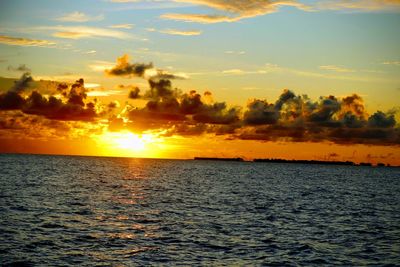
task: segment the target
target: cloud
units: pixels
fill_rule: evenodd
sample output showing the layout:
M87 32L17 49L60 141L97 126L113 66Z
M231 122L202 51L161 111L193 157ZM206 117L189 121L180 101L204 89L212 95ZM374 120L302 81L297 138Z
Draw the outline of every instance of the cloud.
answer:
M144 64L146 63L129 63L129 56L126 54L117 59L117 65L110 69L105 70L105 73L111 76L115 76L136 77L143 77L145 73L146 70L154 68L152 63Z
M80 79L71 85L63 83L58 83L57 91L63 98L59 98L52 95L48 97L43 95L36 90L34 90L26 97L24 93L33 80L29 73L24 73L19 80L16 81L13 87L6 92L0 94L0 111L11 110L21 111L26 114L37 115L54 120L77 121L92 121L100 115L100 107L94 102L86 102L87 94L87 90L84 85L84 80Z
M148 79L150 89L146 92L142 98L148 100L144 108L130 110L128 114L129 118L133 121L140 121L144 120L154 127L165 127L166 125L175 126L177 122L184 123L223 125L233 124L239 120L239 115L240 109L234 107L228 108L226 102L220 102L207 104L202 98L202 96L195 91L191 91L183 95L178 89L172 87L171 81L167 79Z
M381 64L388 65L400 66L400 61L384 61L386 62L381 62L383 63Z
M173 127L175 122L188 123L195 123L219 125L227 125L239 121L239 108L228 108L226 102L209 103L210 93L205 94L203 99L195 90L187 94L183 94L180 90L172 87L171 79L182 78L175 74L168 73L162 70L155 69L152 64L134 63L130 63L127 54L117 59L117 65L113 68L106 71L106 74L113 76L140 77L145 78L148 82L149 89L140 96L140 89L136 87L132 88L129 93L129 98L134 99L142 99L148 101L143 108L129 108L127 112L127 117L138 127L141 123L142 128Z
M95 50L92 50L85 52L85 54L95 54L98 52Z
M36 27L33 29L40 30L46 30L54 31L53 36L61 38L74 39L102 37L121 39L131 39L132 35L121 31L102 28L97 27L81 26L42 26L40 27Z
M328 141L341 144L348 143L375 144L385 145L396 144L400 144L400 129L395 127L396 123L393 113L386 113L378 111L369 117L365 110L361 96L355 94L341 99L331 96L322 97L317 101L313 101L305 96L298 96L286 89L275 103L269 103L264 100L255 100L250 103L247 110L244 115L244 122L248 127L241 128L238 132L237 138L241 139L262 140L267 140L274 141L278 140L295 141L308 141L317 142Z
M20 64L18 67L8 66L7 70L12 71L28 72L32 71L24 64Z
M235 22L240 20L277 12L281 6L291 6L303 10L310 10L310 7L295 0L223 0L176 0L176 2L184 2L193 4L206 6L223 12L226 12L230 15L202 14L165 14L161 16L162 18L189 22L207 23L230 22Z
M393 128L396 124L395 117L394 119L394 114L386 114L380 111L379 111L375 113L370 117L368 119L368 124L370 127L377 128Z
M114 131L125 129L142 132L153 130L157 130L167 136L181 135L186 136L206 134L221 135L228 140L288 141L293 142L329 142L343 144L400 145L400 129L395 117L397 110L393 109L387 112L379 111L368 114L361 96L357 94L341 97L330 95L313 100L305 95L299 95L287 89L274 101L258 98L249 100L247 107L229 106L225 101L214 101L209 91L202 94L194 90L184 92L173 85L174 75L170 76L155 68L152 64L129 62L129 56L125 55L117 59L117 64L105 73L110 76L139 77L148 82L148 89L142 91L134 85L118 86L118 95L125 95L132 99L139 99L138 106L126 105L121 113L110 118L108 126ZM105 105L86 99L91 91L86 88L84 81L80 79L73 84L57 83L57 95L46 96L37 91L28 72L23 74L11 89L0 94L0 110L2 114L12 111L38 116L51 120L92 122L93 126L100 127L105 124L104 119L100 124L99 119L116 111L120 104L116 102ZM18 127L13 120L0 120L0 127Z
M0 35L0 43L2 44L20 46L27 46L46 47L53 47L57 44L55 42L46 40L37 40L25 38L7 36L3 35Z
M120 107L120 103L117 101L112 101L106 106L110 109L115 109Z
M109 26L109 28L122 29L129 29L133 28L134 24L117 24Z
M240 69L231 69L229 70L225 70L221 72L224 74L239 75L247 74L246 73L246 72Z
M191 22L206 24L218 23L223 22L233 22L238 21L243 18L239 17L230 17L222 15L217 15L195 14L187 14L167 13L169 14L164 14L160 16L161 18L166 19L178 21Z
M332 71L337 72L344 73L355 72L355 70L350 69L338 66L332 65L322 65L324 66L319 66L319 69L324 70Z
M133 99L137 99L141 97L140 94L140 89L137 87L135 87L131 90L130 91L128 97L128 98Z
M109 69L105 69L105 73L110 76L136 77L140 77L148 79L187 79L188 75L185 73L172 73L162 70L154 68L153 63L129 63L129 55L125 54L117 59L117 64Z
M289 0L175 0L175 2L181 2L204 6L217 10L224 14L193 14L171 13L161 15L161 18L179 21L201 23L205 24L227 22L236 22L248 18L256 17L277 12L283 6L290 6L305 11L332 10L348 10L371 11L400 11L400 0L394 0L322 0L304 4L305 1Z
M198 73L192 73L192 75L252 75L264 75L272 73L286 73L297 76L303 76L319 78L325 79L342 80L356 81L365 82L388 82L388 80L376 77L369 75L344 75L334 74L323 72L319 72L304 70L294 69L269 63L268 63L263 66L261 66L255 69L237 69L237 68L219 71L214 71ZM332 66L329 66L330 70L340 73L346 73L345 70L349 73L362 73L369 73L372 71L364 70L359 70L359 71L348 69L338 69Z
M349 10L370 11L396 11L396 12L400 11L400 0L349 0L333 1L329 0L327 1L322 1L317 4L317 8L321 9L342 10Z
M103 15L93 16L88 15L82 12L74 11L76 12L69 13L64 15L60 17L55 19L55 20L59 21L68 22L79 22L96 21L100 21L104 19L104 17Z
M13 87L9 90L17 93L19 93L27 89L33 80L33 79L28 71L22 74L22 76L16 82L15 80Z
M173 87L172 82L168 77L144 75L144 69L134 76L146 78L150 89L139 95L140 89L136 89L130 93L133 99L141 99L147 101L144 107L129 107L126 111L126 115L136 128L141 130L158 129L165 131L168 137L175 134L184 135L191 135L209 133L224 135L229 139L258 140L270 141L317 142L351 143L386 145L400 145L400 129L396 126L395 111L386 112L378 111L370 115L366 113L362 97L356 94L341 98L333 96L322 96L316 101L311 100L305 95L297 95L289 90L285 90L274 103L263 99L252 99L245 109L238 107L230 107L224 102L212 102L210 91L202 95L193 90L185 94L177 88ZM125 66L135 66L141 63L129 63L124 55L123 64L117 64L125 70ZM273 69L278 68L273 65L267 65ZM131 75L131 71L124 71L124 76L127 72ZM232 73L241 73L241 71L235 71ZM155 69L151 65L151 70Z
M93 61L93 63L88 65L89 68L93 71L99 72L103 72L108 69L113 68L114 64L113 62L103 61L102 61L96 60L98 61Z
M164 30L161 30L158 32L171 35L192 36L196 36L201 34L202 32L203 31L195 30L190 30L186 31L173 29L168 29Z
M11 139L15 144L15 139L32 139L37 140L43 138L53 138L51 137L65 138L71 132L72 128L69 122L63 121L50 120L39 116L24 113L20 111L12 111L14 110L6 111L2 111L2 116L0 116L0 137L4 143L4 139Z
M226 54L235 55L243 55L247 53L244 51L234 51L231 50L223 52Z

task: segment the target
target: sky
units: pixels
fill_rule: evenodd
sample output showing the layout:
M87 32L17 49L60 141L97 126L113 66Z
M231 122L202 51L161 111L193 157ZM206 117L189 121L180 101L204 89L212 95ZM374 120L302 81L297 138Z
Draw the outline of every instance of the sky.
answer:
M162 0L85 0L81 1L47 0L27 1L0 1L0 152L171 158L191 158L195 156L335 160L345 160L400 165L400 114L400 0Z

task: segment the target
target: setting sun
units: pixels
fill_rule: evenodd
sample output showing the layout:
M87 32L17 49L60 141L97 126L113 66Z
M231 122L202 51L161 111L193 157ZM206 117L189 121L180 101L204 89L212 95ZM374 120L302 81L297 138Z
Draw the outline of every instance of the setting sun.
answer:
M150 133L144 134L136 134L128 131L112 132L107 131L102 134L94 137L98 145L103 152L108 155L113 155L133 157L157 157L157 156L161 149L161 144L163 140L155 134Z
M154 266L162 265L175 266L400 266L400 193L400 0L14 0L0 1L0 266Z

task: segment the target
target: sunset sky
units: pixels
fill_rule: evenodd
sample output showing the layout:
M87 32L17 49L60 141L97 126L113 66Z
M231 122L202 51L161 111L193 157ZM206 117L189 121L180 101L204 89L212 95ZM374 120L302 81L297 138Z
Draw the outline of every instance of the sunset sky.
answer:
M195 156L335 160L345 160L400 165L400 0L392 0L112 0L42 0L30 1L0 1L0 152L37 153L166 158L191 158Z

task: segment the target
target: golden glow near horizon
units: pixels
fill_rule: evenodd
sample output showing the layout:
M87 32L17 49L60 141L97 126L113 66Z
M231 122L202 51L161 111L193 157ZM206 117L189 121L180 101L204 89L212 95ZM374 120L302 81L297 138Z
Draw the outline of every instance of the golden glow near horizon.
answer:
M102 152L106 155L116 156L131 157L142 157L146 158L153 157L160 157L160 152L165 149L164 140L156 134L150 133L139 134L133 133L129 131L124 130L119 132L112 132L106 131L100 135L95 135L92 137L95 141Z
M389 163L399 165L400 141L400 49L400 15L400 1L352 0L330 1L323 0L263 1L235 0L180 1L160 0L111 1L89 0L74 1L58 0L56 6L52 0L31 1L0 1L0 77L0 152L74 154L125 157L190 158L194 156L264 158L347 160Z

